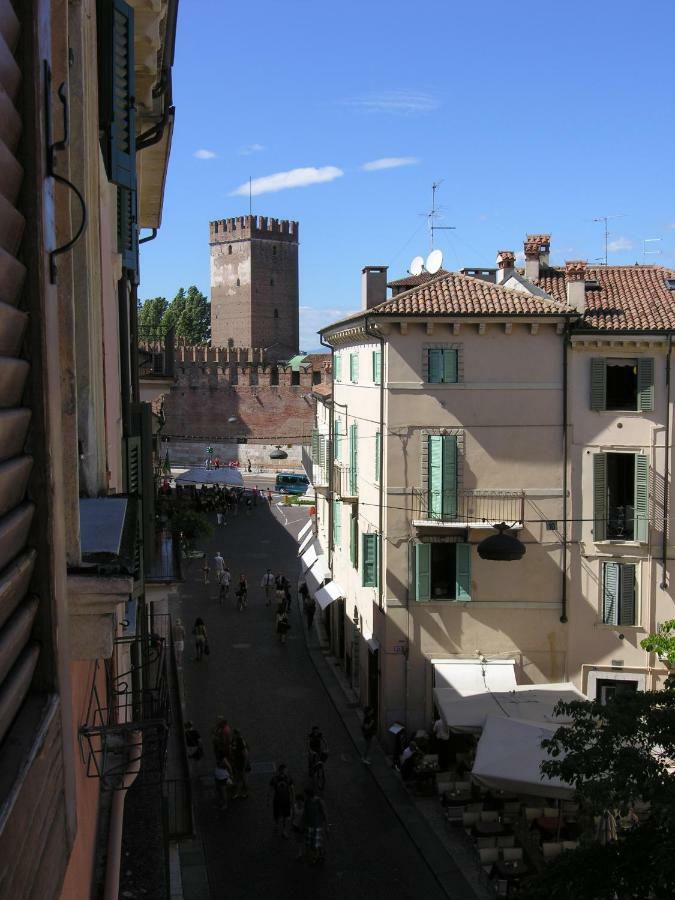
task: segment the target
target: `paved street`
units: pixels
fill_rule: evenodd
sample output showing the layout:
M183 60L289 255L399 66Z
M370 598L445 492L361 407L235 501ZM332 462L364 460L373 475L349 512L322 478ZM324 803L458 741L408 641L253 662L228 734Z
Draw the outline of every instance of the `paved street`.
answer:
M220 548L232 571L234 584L243 570L249 578L249 607L239 614L232 598L227 608L219 609L216 584L203 585L198 563L194 563L173 614L181 614L189 632L196 615L202 616L208 627L211 656L200 663L192 661L191 646L187 646L185 663L186 717L192 719L204 738L206 757L195 765L195 797L199 834L204 846L213 898L286 898L313 895L322 899L353 897L440 899L444 894L365 766L322 684L307 651L295 590L291 632L286 646L278 644L274 630L274 611L265 607L259 583L268 564L275 572L284 571L295 586L298 570L295 537L308 513L300 507L270 508L262 502L249 517L242 513L217 532L205 548L211 558ZM274 835L267 787L276 764L286 761L297 784L303 785L306 765L305 737L315 723L325 732L330 750L325 797L330 825L326 867L317 870L294 860L295 845ZM218 810L213 786L210 729L218 714L241 729L251 748L250 799L233 801L226 813Z

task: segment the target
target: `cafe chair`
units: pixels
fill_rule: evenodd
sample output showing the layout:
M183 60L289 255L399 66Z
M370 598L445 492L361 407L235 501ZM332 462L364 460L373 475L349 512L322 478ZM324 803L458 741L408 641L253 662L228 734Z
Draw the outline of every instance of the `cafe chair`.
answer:
M499 836L497 840L497 846L501 848L511 848L515 847L515 835L507 835L505 836Z
M481 865L488 875L492 869L492 866L499 860L499 850L494 846L493 848L485 848L479 849L479 852Z
M545 860L550 860L555 858L561 854L563 849L563 846L561 842L547 842L542 844L543 855Z
M495 810L491 811L484 811L480 813L480 822L498 822L499 818L499 813Z
M502 849L502 858L505 862L522 861L523 857L523 847L506 847Z
M476 844L479 849L492 848L497 846L497 842L495 837L477 837Z

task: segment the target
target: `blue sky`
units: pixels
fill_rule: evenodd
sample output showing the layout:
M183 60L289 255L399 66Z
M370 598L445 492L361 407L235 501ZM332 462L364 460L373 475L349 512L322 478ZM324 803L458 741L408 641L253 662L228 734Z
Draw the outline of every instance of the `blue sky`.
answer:
M140 297L173 296L178 286L194 283L209 294L208 221L248 213L248 197L234 194L250 178L261 179L253 213L300 220L301 347L317 348L316 328L358 307L360 270L365 265L390 265L390 279L404 275L411 258L430 249L424 214L430 207L432 181L442 181L439 197L443 218L438 224L457 227L435 235L447 268L494 264L497 249L521 249L525 232L551 232L553 262L603 257L603 227L592 218L612 214L609 264L643 262L644 239L649 239L647 261L675 267L673 32L675 28L675 4L662 0L639 6L626 0L545 4L491 2L410 4L395 0L328 4L298 0L242 4L181 0L174 72L175 125L162 224L157 240L142 247ZM271 192L268 187L313 182Z

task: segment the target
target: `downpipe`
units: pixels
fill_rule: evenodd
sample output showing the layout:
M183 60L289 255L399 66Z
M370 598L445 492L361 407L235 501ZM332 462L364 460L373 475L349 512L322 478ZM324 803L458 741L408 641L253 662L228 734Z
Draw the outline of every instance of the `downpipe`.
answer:
M662 580L660 586L662 590L667 590L667 561L669 505L670 451L670 411L671 389L671 365L672 343L672 331L668 335L668 345L665 376L666 380L666 412L665 445L664 484L664 501L662 531Z
M108 835L106 868L104 890L104 900L118 900L119 895L124 809L127 792L135 781L140 771L141 763L143 740L141 731L131 731L130 736L133 745L123 778L122 788L113 792Z

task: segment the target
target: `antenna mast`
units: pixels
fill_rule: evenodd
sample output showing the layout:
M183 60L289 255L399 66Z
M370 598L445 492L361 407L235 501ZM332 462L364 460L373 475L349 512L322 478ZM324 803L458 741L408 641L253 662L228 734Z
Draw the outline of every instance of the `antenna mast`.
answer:
M454 226L439 226L435 224L436 219L440 216L439 212L436 208L435 200L437 191L443 182L441 181L432 183L432 206L431 210L428 214L428 219L430 234L430 250L434 250L434 232L438 230L456 230Z
M617 215L594 217L593 222L600 222L604 223L604 265L608 266L608 240L609 234L608 225L608 221L614 219L624 217L624 214Z

